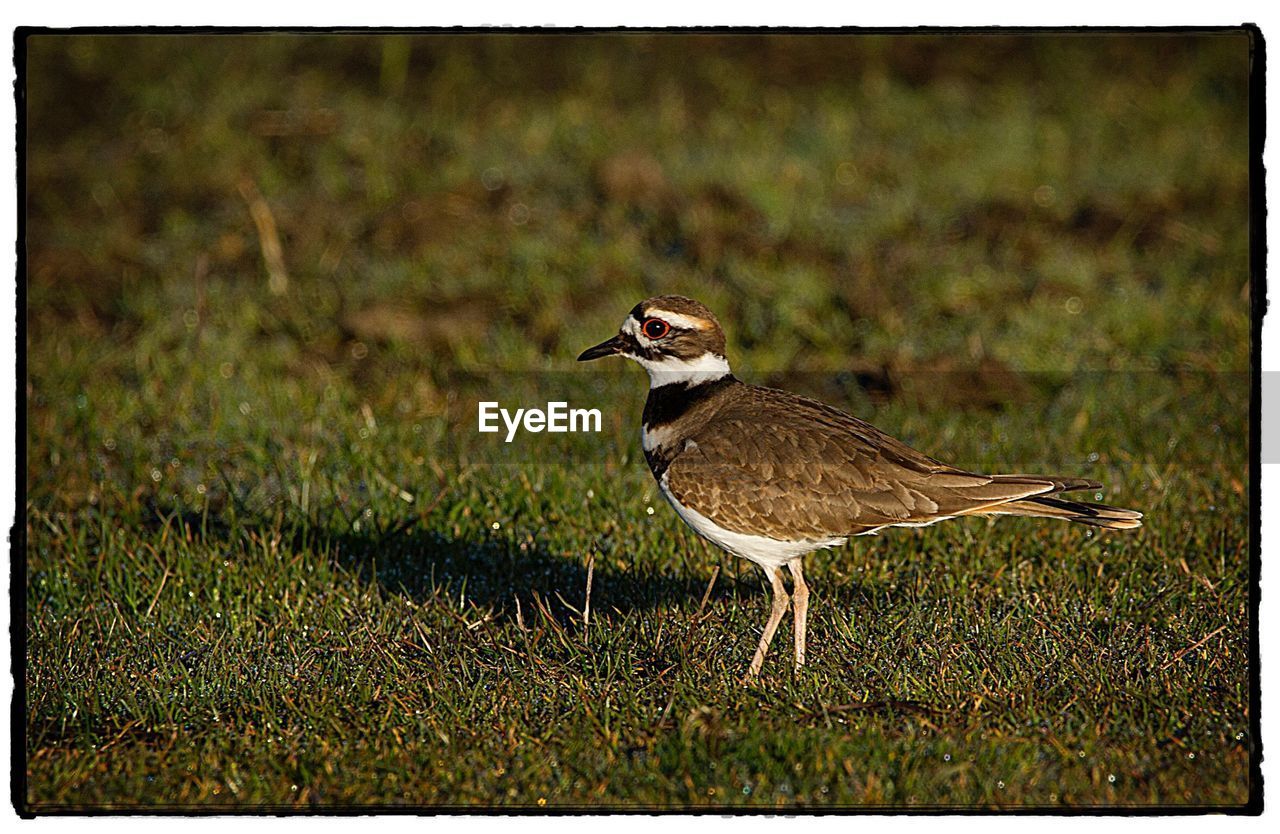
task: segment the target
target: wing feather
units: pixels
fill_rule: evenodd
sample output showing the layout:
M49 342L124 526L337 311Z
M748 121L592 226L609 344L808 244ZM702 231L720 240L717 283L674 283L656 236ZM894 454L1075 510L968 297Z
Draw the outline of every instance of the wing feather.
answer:
M865 422L823 404L782 391L745 386L690 437L693 441L669 463L664 478L672 497L730 530L782 539L846 536L897 523L916 523L968 513L1005 502L1079 486L1070 480L1028 476L988 476L963 471L930 458Z

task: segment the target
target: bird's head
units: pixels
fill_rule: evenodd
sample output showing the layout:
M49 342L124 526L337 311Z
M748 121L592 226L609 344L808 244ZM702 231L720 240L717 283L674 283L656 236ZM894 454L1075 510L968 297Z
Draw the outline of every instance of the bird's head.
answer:
M699 302L682 296L666 295L651 298L636 305L623 322L616 336L584 351L577 360L586 361L612 355L620 355L635 360L649 372L652 388L674 383L699 384L727 376L731 372L725 356L725 336L714 314Z

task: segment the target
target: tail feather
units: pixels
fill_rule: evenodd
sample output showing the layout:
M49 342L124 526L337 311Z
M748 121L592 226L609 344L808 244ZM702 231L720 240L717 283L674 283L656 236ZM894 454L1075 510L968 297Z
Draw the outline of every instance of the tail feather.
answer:
M1061 519L1104 529L1133 529L1141 526L1142 513L1135 511L1097 503L1074 501L1058 497L1059 493L1102 488L1099 482L1082 478L1018 474L992 475L993 482L1002 483L1038 482L1052 484L1052 488L1040 494L996 504L974 510L971 514L984 515L1007 515Z
M985 514L1000 514L1020 516L1056 518L1105 529L1133 529L1141 526L1142 513L1135 511L1102 504L1072 501L1054 497L1036 497L1015 501L988 508Z

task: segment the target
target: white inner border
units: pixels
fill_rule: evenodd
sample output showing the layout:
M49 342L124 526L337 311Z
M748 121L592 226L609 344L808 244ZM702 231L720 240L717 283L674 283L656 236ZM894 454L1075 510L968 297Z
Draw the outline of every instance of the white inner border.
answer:
M424 6L397 0L372 0L343 6L228 0L214 5L161 3L156 0L119 0L107 5L48 0L39 4L6 4L1 12L10 56L6 71L13 80L12 31L17 25L66 26L106 25L405 26L505 25L652 26L732 25L807 26L976 26L999 25L1070 26L1185 26L1258 24L1268 41L1268 70L1280 63L1280 5L1258 1L1222 0L1211 5L1079 0L1069 6L1017 3L1007 0L972 0L966 3L910 2L849 6L818 0L754 5L717 0L693 4L683 0L654 0L641 4L609 6L577 0L547 0L534 4L512 0ZM942 829L957 834L969 831L1023 832L1030 821L1014 817L908 817L730 818L712 816L661 822L743 834L778 830L846 832L853 825L861 831ZM1269 616L1277 591L1265 595L1261 613L1263 734L1267 756L1262 765L1270 817L1280 805L1280 733L1280 673L1276 652L1276 617ZM1038 817L1033 824L1054 831L1074 829L1139 831L1164 834L1226 828L1261 829L1263 819L1232 817L1171 817L1131 818ZM390 831L464 831L515 824L558 834L585 834L601 825L598 817L547 817L527 819L381 817L375 824ZM13 524L16 469L13 429L16 417L13 362L0 363L0 393L5 429L0 431L0 451L7 466L0 466L0 521ZM1271 176L1266 225L1274 264L1280 256L1280 204L1276 203L1277 144L1280 140L1280 84L1269 70L1267 87L1268 139L1263 161ZM92 827L96 834L172 827L173 819L113 817L92 819L48 818L27 825L47 831ZM269 832L297 828L339 831L368 819L320 818L277 819L268 817L235 819L235 827ZM1280 495L1280 464L1263 464L1261 477L1263 544L1280 539L1280 520L1274 496ZM1274 311L1264 326L1262 369L1280 373L1280 344ZM0 177L0 213L13 241L16 235L16 178ZM8 287L0 295L0 341L15 345L16 298ZM0 96L0 124L5 125L5 154L11 159L16 144L14 102L12 93ZM613 818L608 824L621 832L646 830L654 821L643 816ZM226 827L227 819L185 818L180 825L212 832ZM11 675L2 675L0 695L7 705L12 697ZM4 606L2 630L8 654L8 607ZM1280 278L1272 278L1271 297L1280 297ZM4 721L4 740L11 743L9 721ZM1263 427L1277 416L1263 412ZM4 815L16 817L7 800Z

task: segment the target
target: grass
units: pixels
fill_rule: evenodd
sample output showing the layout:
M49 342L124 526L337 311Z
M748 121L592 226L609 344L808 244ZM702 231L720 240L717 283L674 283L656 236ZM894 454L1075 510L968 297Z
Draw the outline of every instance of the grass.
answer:
M429 806L441 808L1238 807L1250 798L1249 621L1247 38L1240 34L1169 37L439 37L32 37L27 41L26 808L32 810ZM620 363L576 366L573 356L611 333L634 302L659 291L692 294L720 313L740 377L800 389L861 415L928 452L978 469L1054 471L1106 481L1105 501L1144 510L1148 523L1131 535L1019 519L958 522L875 537L811 558L810 665L793 673L785 624L758 684L739 685L768 606L756 569L700 544L660 499L638 452L643 374ZM473 429L478 399L525 407L558 398L605 411L601 435L523 435L509 445Z

